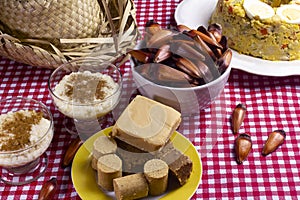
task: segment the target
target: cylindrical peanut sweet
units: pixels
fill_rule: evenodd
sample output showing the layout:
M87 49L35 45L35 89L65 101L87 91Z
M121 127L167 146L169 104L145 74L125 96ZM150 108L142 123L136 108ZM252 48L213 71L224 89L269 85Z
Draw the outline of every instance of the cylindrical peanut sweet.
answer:
M115 194L117 200L125 200L142 198L148 196L148 190L149 192L148 184L146 179L142 173L138 173L114 179L113 182Z
M149 193L154 196L163 194L166 191L168 183L168 174L169 168L167 164L163 160L157 159L154 159L147 161L144 166L144 174L148 182L149 186Z
M117 148L117 144L115 140L114 139L104 135L103 136L99 136L94 142L93 145L93 149L92 156L91 165L94 170L97 170L97 162L100 157L107 154L112 154L116 152Z
M91 163L91 167L95 170L97 170L97 165L98 159L97 159L92 155Z
M116 155L114 154L108 154L99 158L97 164L98 184L98 185L104 189L109 191L113 191L114 190L113 185L113 179L118 178L122 176L122 162L120 158Z
M102 156L108 154L115 153L117 149L117 144L115 140L114 139L104 135L102 136L100 136L94 141L93 146L93 156L97 159L98 159Z

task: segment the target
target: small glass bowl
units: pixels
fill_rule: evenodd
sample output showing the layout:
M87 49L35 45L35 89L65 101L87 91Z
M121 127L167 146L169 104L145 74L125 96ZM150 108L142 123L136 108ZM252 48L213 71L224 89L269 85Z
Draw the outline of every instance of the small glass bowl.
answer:
M51 75L48 82L48 88L54 103L58 110L66 116L63 122L67 131L72 134L90 135L102 130L101 120L116 107L120 100L122 85L122 77L120 71L115 65L108 63L104 63L95 58L84 58L86 59L73 60L58 67ZM88 72L92 74L99 73L103 75L111 77L113 81L117 86L112 94L101 100L99 99L93 100L93 99L83 103L72 100L75 98L68 99L58 94L57 89L58 85L63 78L73 73L77 73L80 72ZM98 82L97 81L85 89L88 91L82 91L80 82L89 81L83 78L84 79L78 79L72 80L72 84L76 86L72 90L72 95L77 95L77 98L89 98L95 94Z
M0 140L1 147L4 145L4 137L9 135L4 127L4 119L11 114L17 112L19 113L23 111L35 111L42 114L42 118L43 124L40 126L36 125L32 125L30 135L28 139L31 142L25 146L15 150L9 150L9 148L4 149L0 148L0 167L1 179L4 183L12 185L21 185L29 183L39 178L45 171L48 165L48 155L45 153L52 140L54 132L52 115L48 108L42 103L33 99L18 97L2 99L0 102ZM20 121L20 117L18 120L12 120L15 122ZM13 123L9 125L15 128ZM13 141L19 141L15 137ZM25 137L24 135L17 137Z

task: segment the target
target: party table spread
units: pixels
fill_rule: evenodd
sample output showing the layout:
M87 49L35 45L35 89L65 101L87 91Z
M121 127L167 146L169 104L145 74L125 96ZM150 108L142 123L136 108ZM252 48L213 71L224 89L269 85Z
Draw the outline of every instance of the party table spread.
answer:
M280 77L275 77L249 73L238 69L232 69L228 82L219 98L207 108L192 116L184 117L178 131L192 142L201 157L202 165L202 173L201 182L191 199L300 199L300 77L295 75ZM80 199L73 185L71 175L71 167L62 168L61 163L64 153L70 142L75 137L67 133L62 123L63 116L54 106L47 88L47 82L53 70L29 66L0 56L0 98L21 96L35 99L44 103L52 112L54 119L55 134L52 142L47 151L49 162L48 167L43 175L37 181L21 186L13 186L0 183L0 199L37 199L41 188L45 182L53 177L57 178L58 187L54 199ZM148 19L154 19L164 27L175 25L174 14L176 7L181 1L177 0L134 0L137 10L137 20L139 27L143 27ZM234 142L237 136L233 134L231 127L231 113L238 103L242 103L247 107L246 116L239 132L251 135L253 145L252 150L246 160L240 165L235 161ZM124 78L123 95L118 108L123 109L131 95L137 93L130 70L130 65L129 61L120 67ZM285 130L286 138L283 144L274 152L266 157L261 155L262 148L269 134L275 130Z

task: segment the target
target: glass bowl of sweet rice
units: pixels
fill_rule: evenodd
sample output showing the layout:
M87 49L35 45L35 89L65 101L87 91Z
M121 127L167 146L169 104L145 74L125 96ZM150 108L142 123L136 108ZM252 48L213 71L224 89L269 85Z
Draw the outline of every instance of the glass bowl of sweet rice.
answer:
M54 104L56 107L64 116L63 124L68 133L79 135L82 140L86 140L90 136L99 131L106 125L106 119L119 102L122 88L122 75L118 68L114 64L103 62L96 58L87 58L83 59L73 60L60 66L53 71L48 81L48 88Z
M7 184L14 185L22 185L34 181L43 175L48 165L48 157L46 152L52 140L54 132L52 115L48 108L42 103L33 99L21 97L14 97L0 100L0 170L1 176L0 180Z

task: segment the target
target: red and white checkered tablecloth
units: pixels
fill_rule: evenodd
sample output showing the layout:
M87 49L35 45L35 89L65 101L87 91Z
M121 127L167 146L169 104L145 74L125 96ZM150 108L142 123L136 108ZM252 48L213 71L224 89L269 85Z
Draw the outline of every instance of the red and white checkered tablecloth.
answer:
M271 77L256 75L233 69L223 92L217 100L207 109L200 111L199 115L192 117L184 117L179 131L187 137L195 146L201 156L203 167L202 181L192 199L300 199L300 83L300 76L278 77ZM65 131L62 122L63 116L54 106L47 90L47 82L52 70L33 67L16 62L0 57L0 98L22 96L39 100L46 104L50 109L53 115L55 124L55 135L47 153L49 157L49 165L44 175L34 182L23 186L11 186L0 183L0 199L37 199L41 185L52 177L58 178L58 189L54 199L80 199L72 184L70 166L64 169L60 166L63 154L72 136ZM137 11L137 21L142 28L147 20L154 19L166 27L170 24L174 25L174 11L180 0L135 0ZM230 119L232 111L238 103L244 103L247 107L247 114L240 132L250 133L253 143L253 148L245 163L237 165L233 151L235 137L232 133ZM266 157L261 156L262 147L269 133L277 129L284 129L287 135L284 144L277 151ZM125 81L124 85L125 97L135 92L129 68L129 63L125 63L123 70ZM126 97L120 103L121 108L126 106Z

